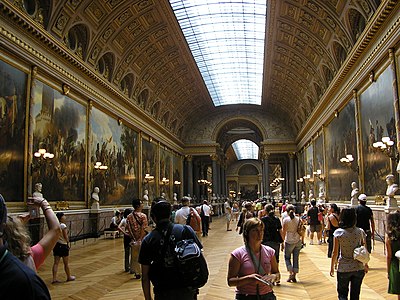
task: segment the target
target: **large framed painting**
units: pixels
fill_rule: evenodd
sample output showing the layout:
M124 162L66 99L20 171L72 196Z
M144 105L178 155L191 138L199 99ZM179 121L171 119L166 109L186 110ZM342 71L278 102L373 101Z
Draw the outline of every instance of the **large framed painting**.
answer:
M314 176L315 182L314 180L315 188L317 193L316 196L322 195L325 196L325 187L324 178L325 174L324 159L324 148L323 135L318 135L318 136L314 141L313 150L314 148L314 172L320 172L320 175Z
M297 153L297 164L298 168L297 172L298 178L297 177L298 189L298 195L301 195L302 190L303 191L305 192L305 187L304 178L302 178L306 175L305 170L305 162L304 149L303 149Z
M167 150L162 147L160 147L160 161L159 159L160 166L159 171L160 169L160 194L162 195L164 194L166 199L171 199L171 191L170 187L173 182L172 179L171 174L172 160L172 156L171 152Z
M384 195L387 187L385 181L385 177L392 172L391 167L391 160L387 155L378 150L373 147L373 142L382 141L382 137L389 137L394 143L393 151L395 150L396 140L396 134L394 116L393 100L392 81L392 74L389 66L378 78L376 82L372 83L360 96L360 101L362 141L363 156L364 162L363 161L365 179L364 183L365 187L365 193L368 195Z
M314 184L313 180L312 182L314 168L313 163L314 159L313 155L314 149L313 150L313 145L312 143L306 147L305 150L305 170L307 177L309 174L310 178L309 179L305 181L306 193L307 196L310 197L310 194L313 194L315 198Z
M157 164L158 160L157 153L157 144L156 144L145 139L142 139L142 177L144 180L144 190L148 190L149 197L152 201L155 197L158 197L156 188L156 181L159 180L157 172Z
M86 140L86 127L87 107L68 97L39 80L32 80L32 107L33 147L33 151L35 154L32 159L32 180L33 186L37 183L42 183L44 197L51 201L67 200L68 201L85 201L85 178Z
M132 198L139 198L138 163L138 133L105 113L99 109L93 107L90 116L92 140L90 166L92 177L92 191L95 187L99 187L100 191L100 205L126 205L131 204Z
M24 151L26 111L27 91L28 76L27 74L0 60L0 192L7 202L24 200Z
M177 198L178 200L182 198L184 196L181 194L183 183L182 168L183 164L181 155L175 154L173 157L173 192L177 194Z
M352 181L358 182L357 163L356 127L355 118L355 100L351 99L335 119L334 118L324 130L324 139L326 155L327 179L327 183L329 187L329 195L327 195L331 201L350 201L351 185ZM340 162L340 159L346 157L346 155L352 155L354 161L348 164L344 164Z

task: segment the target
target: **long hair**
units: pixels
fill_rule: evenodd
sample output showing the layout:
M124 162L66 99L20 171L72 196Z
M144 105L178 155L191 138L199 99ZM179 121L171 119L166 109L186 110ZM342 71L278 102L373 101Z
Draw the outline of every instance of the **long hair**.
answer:
M389 213L387 219L387 232L389 239L394 240L399 240L400 238L400 212L398 209L397 211Z
M343 229L354 227L357 221L355 208L343 208L340 213L339 218L339 227Z
M265 207L265 209L268 215L270 216L274 216L275 212L275 210L272 204L267 204Z
M262 227L262 230L264 230L264 223L258 218L250 218L244 223L243 228L243 237L245 245L247 246L249 241L249 237L250 231L254 228L258 227L258 226Z
M338 204L332 203L331 202L330 206L333 210L334 213L339 214L340 214L340 208L336 205Z
M5 228L4 229L4 234L3 239L7 242L8 246L8 250L15 256L21 260L25 260L26 258L30 256L31 251L30 246L31 239L29 234L25 226L19 218L17 217L8 216Z
M295 209L293 205L292 204L288 204L290 205L287 205L286 210L287 211L290 218L290 219L294 219L295 215Z

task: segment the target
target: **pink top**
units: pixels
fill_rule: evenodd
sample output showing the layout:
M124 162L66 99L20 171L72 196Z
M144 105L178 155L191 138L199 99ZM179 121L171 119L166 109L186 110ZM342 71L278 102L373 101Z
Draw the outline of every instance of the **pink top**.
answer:
M240 262L240 267L238 277L242 277L248 275L256 273L256 271L250 255L247 251L245 245L234 250L231 254L233 256ZM265 272L269 274L271 271L271 260L274 255L275 251L270 247L261 244L261 265L260 272L263 276ZM257 295L256 283L253 284L249 284L242 286L236 288L236 293L239 294ZM272 291L272 288L268 285L264 284L260 282L259 287L259 294L262 295L266 294ZM257 263L258 265L259 255L256 254Z
M33 258L35 265L36 269L37 269L43 264L45 259L44 252L44 248L39 243L31 247L31 255Z

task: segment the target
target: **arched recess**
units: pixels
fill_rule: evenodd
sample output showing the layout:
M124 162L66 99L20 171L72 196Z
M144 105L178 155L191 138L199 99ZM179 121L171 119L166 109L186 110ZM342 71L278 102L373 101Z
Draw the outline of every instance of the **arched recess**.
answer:
M352 8L350 8L347 14L348 21L350 29L354 42L358 40L359 37L364 30L366 25L366 20L362 14L357 10Z
M132 73L128 73L130 74L125 75L123 79L121 80L120 84L120 88L121 90L126 96L131 97L133 89L134 83L134 76Z
M174 119L170 124L170 129L174 132L176 130L177 124L177 119Z
M261 173L260 163L258 163L250 161L246 161L238 170L238 175L257 175Z
M345 49L341 44L336 41L334 41L332 46L332 50L335 58L339 66L341 66L347 57L347 53Z
M326 65L322 65L322 69L325 81L326 81L326 86L328 87L331 81L333 80L334 74L331 69L327 66Z
M53 5L51 0L25 0L21 1L15 1L17 5L24 9L31 18L43 25L43 27L47 29L48 27L49 20L51 15L51 9Z
M114 54L110 52L109 52L107 53L106 53L98 60L96 69L103 77L109 81L111 81L112 75L114 69L114 65L115 59Z
M149 98L149 90L147 89L145 89L141 91L137 99L138 99L138 105L145 109L147 106L147 105Z
M153 116L157 119L159 113L161 101L156 101L152 106L150 112Z
M170 116L170 112L168 111L166 111L163 115L161 120L163 125L167 126L167 125L169 121Z
M90 39L89 36L89 31L86 25L82 24L76 24L69 30L65 38L65 42L68 48L81 58L83 60L85 60L87 52L88 44L87 44Z
M214 130L212 134L212 140L218 142L225 153L232 143L240 139L246 139L251 141L260 146L262 141L266 140L267 136L266 131L263 125L257 121L252 119L242 118L230 118L219 123Z

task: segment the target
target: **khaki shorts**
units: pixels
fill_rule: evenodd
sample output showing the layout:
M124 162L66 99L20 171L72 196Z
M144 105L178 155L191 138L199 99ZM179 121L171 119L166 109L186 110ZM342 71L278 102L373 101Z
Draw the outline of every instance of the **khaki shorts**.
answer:
M318 225L310 225L310 231L313 232L320 232L322 228L322 225L320 224L316 224Z

